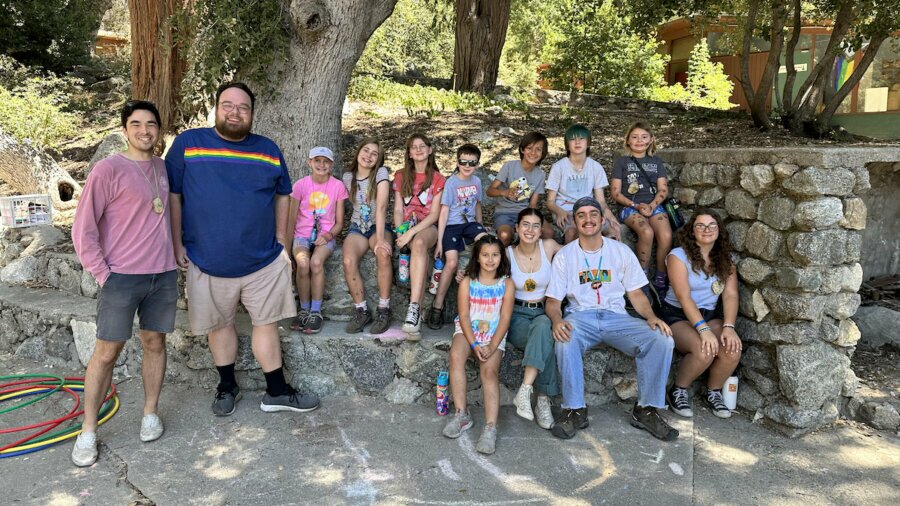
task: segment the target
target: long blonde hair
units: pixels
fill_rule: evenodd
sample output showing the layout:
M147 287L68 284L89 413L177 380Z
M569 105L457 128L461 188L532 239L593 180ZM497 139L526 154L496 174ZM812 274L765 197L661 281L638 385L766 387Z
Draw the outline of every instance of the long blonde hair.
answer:
M377 146L378 152L378 157L374 167L372 168L368 177L368 185L366 195L366 202L372 202L376 194L376 178L378 170L383 166L385 154L379 142L374 138L365 138L360 143L348 167L348 171L351 172L351 178L350 193L351 199L356 199L357 187L358 187L357 176L359 168L358 163L358 157L360 152L366 145L373 144Z

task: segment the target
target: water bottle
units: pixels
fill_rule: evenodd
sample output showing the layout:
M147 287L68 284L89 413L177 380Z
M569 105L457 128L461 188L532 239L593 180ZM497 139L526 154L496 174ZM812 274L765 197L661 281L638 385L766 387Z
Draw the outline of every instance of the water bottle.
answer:
M444 263L442 259L439 258L434 260L434 269L429 287L429 291L432 295L436 295L438 288L439 283L442 273L444 267Z
M447 415L449 411L448 390L449 377L447 372L441 371L438 375L436 385L436 413L441 416Z
M398 279L400 284L408 284L410 281L410 252L408 248L405 248L400 251L398 259Z
M735 376L731 376L726 381L723 387L723 401L727 408L732 411L736 409L736 405L739 379Z

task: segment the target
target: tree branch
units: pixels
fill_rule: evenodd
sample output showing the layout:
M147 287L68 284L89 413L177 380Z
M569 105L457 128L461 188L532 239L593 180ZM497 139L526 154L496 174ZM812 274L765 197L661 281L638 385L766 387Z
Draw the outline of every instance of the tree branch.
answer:
M822 56L799 89L792 103L792 110L796 112L802 107L806 107L808 101L815 93L811 94L809 93L818 80L820 82L822 72L828 67L833 65L835 51L839 44L843 39L850 27L853 17L853 0L843 0L840 7L834 22L831 36L824 52Z
M801 0L793 0L793 30L785 51L786 75L782 97L783 108L787 113L793 101L793 88L796 78L797 73L794 61L794 53L799 41L802 29L801 8Z
M748 12L742 46L741 73L740 83L746 99L751 108L755 95L750 77L749 68L750 53L752 45L752 40L753 32L756 27L756 22L760 0L750 0L748 7Z
M881 45L888 37L888 33L881 33L874 36L860 61L859 65L855 68L851 75L825 105L824 109L818 116L818 122L823 125L829 125L832 117L839 106L861 79L873 61Z

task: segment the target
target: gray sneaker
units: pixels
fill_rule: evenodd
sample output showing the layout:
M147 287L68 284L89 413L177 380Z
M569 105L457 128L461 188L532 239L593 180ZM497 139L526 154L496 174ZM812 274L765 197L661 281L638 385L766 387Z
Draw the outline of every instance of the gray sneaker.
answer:
M147 414L142 418L140 434L140 440L143 442L150 442L159 439L164 432L164 428L162 422L157 414Z
M376 311L374 322L368 331L372 334L382 334L390 327L391 319L391 311L389 307L385 308L378 307Z
M96 432L83 432L78 435L72 450L71 459L74 464L79 467L85 467L93 465L96 461L98 456Z
M223 391L217 391L212 407L213 413L217 416L228 416L234 413L236 407L236 403L240 400L242 396L239 387L235 387L231 392Z
M320 332L324 323L324 319L321 312L311 312L306 325L302 331L307 334L312 334Z
M476 445L476 450L480 453L489 455L494 453L495 449L497 433L497 429L495 424L486 424L483 429L482 433Z
M372 316L369 309L356 308L356 311L352 320L345 326L345 331L350 334L362 332L365 326L371 322L372 322Z
M549 397L545 395L538 395L537 399L535 415L536 417L537 423L541 428L549 430L552 426L554 421L553 418L551 404Z
M303 309L299 309L296 317L292 320L291 325L291 330L298 331L302 332L305 328L309 318L310 314L309 310Z
M473 421L470 414L467 412L458 412L448 421L443 430L443 435L452 439L458 438L462 433L472 427Z
M303 394L293 388L289 387L288 393L278 396L272 396L266 393L260 405L260 409L265 412L278 412L282 411L303 412L308 412L314 410L319 407L320 402L318 396L311 393L307 394Z

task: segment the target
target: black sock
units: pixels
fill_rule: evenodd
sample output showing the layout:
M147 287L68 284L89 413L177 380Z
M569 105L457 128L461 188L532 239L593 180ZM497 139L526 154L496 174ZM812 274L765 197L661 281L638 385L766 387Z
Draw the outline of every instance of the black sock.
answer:
M220 377L220 381L217 388L218 391L231 392L238 387L235 376L235 363L223 366L216 366Z
M272 371L263 373L267 384L267 393L271 396L278 396L287 394L289 392L289 388L286 382L283 372L283 368L280 367Z

